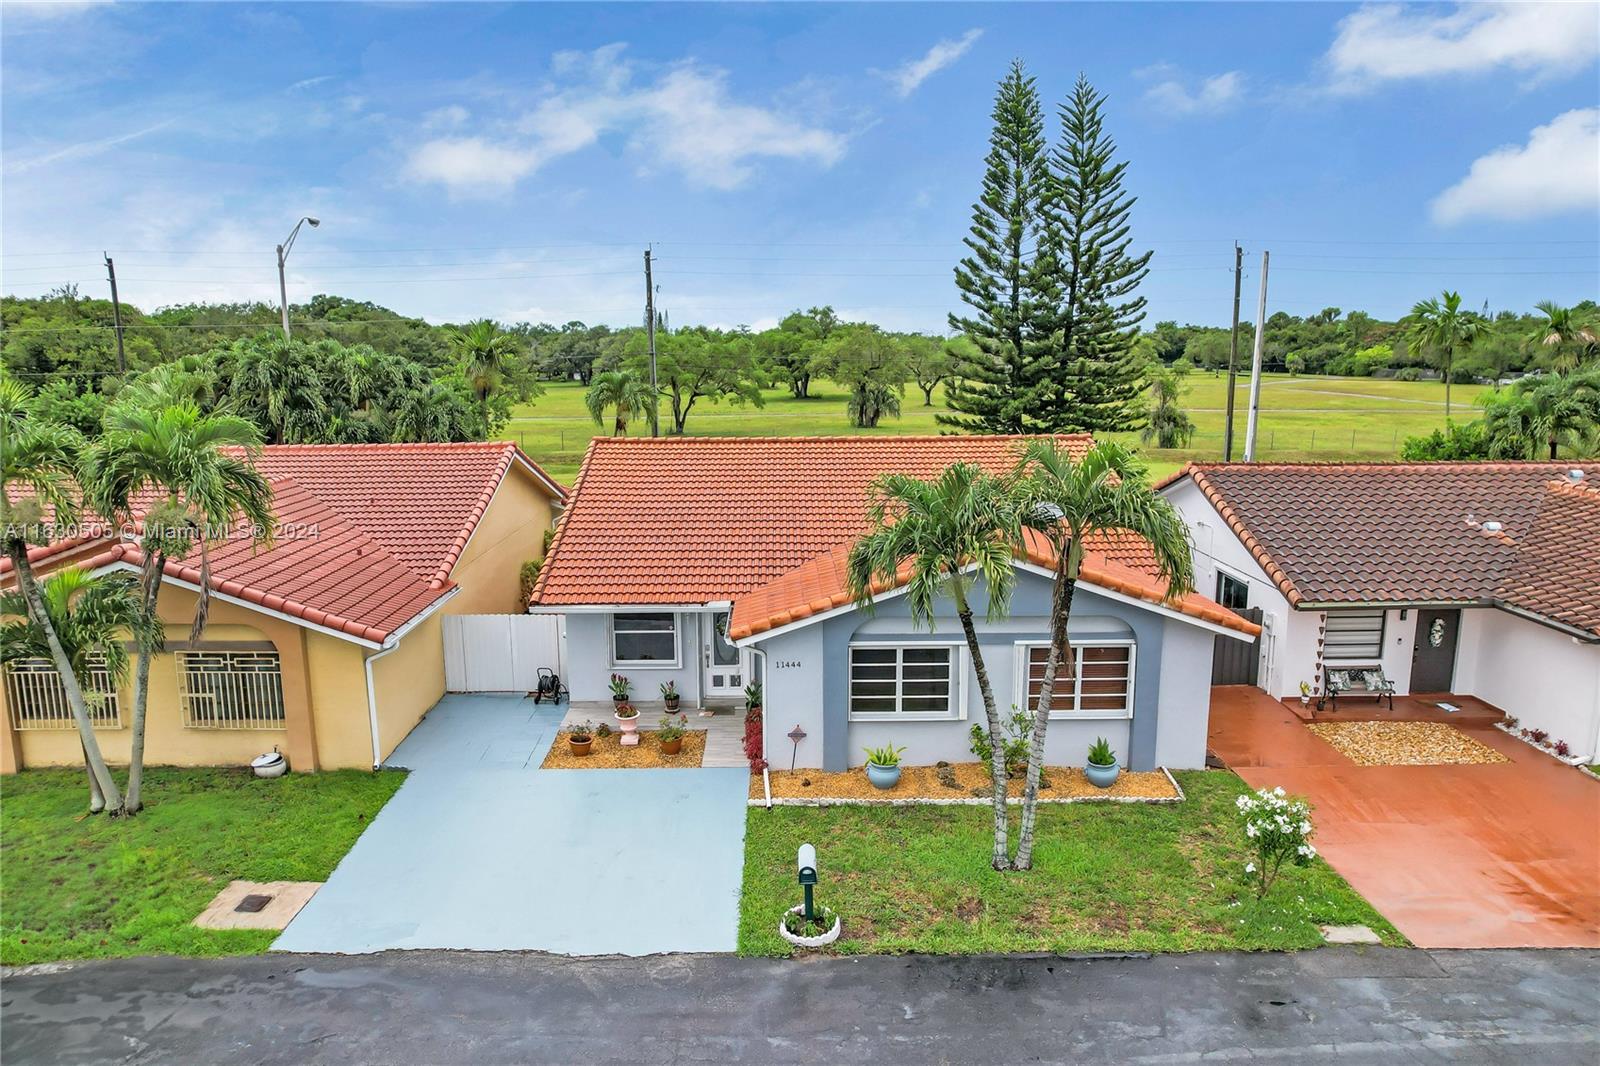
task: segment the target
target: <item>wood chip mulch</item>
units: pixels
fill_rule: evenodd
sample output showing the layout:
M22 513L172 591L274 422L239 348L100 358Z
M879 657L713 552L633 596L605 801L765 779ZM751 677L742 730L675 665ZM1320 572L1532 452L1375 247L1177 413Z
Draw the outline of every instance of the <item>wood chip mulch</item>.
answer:
M989 766L973 762L933 766L903 766L901 779L893 789L881 790L870 784L863 767L841 772L771 770L769 776L774 799L908 801L985 799L991 795ZM1103 790L1091 784L1080 768L1046 767L1040 795L1042 799L1108 799L1177 800L1182 797L1166 774L1160 771L1142 772L1123 771L1112 787ZM761 775L751 775L750 797L757 800L765 799ZM1026 781L1019 779L1008 782L1008 797L1020 799Z
M1474 764L1504 763L1510 761L1505 755L1448 724L1423 722L1370 722L1310 723L1307 728L1357 765L1368 766Z
M682 749L678 755L663 755L654 730L640 730L641 743L636 747L622 747L619 732L604 738L595 737L589 756L579 757L571 753L567 732L557 736L541 766L545 769L683 768L697 768L701 766L706 742L705 730L690 730L684 735Z

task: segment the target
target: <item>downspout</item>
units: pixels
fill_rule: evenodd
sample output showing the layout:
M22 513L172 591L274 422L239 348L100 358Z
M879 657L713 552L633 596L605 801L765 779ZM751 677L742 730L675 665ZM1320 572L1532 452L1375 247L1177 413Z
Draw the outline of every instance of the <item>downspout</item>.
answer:
M768 710L764 705L761 726L761 756L763 763L762 774L766 808L771 810L772 800L767 753L767 724L770 717ZM762 667L761 679L764 702L770 698L771 690L767 654L764 650L753 646L749 649L753 655L760 655Z
M373 670L373 663L395 651L401 646L398 639L393 645L364 658L364 667L368 710L374 773L381 769L381 760L378 719Z

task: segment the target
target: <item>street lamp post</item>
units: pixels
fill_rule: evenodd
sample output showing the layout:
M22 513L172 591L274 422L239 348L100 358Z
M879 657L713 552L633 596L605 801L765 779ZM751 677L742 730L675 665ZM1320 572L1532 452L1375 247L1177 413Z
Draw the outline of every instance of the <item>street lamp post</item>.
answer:
M286 240L276 248L280 284L281 318L283 332L286 340L290 339L291 333L286 288L285 265L286 259L302 225L308 223L314 228L320 226L320 221L317 217L305 216L298 221Z

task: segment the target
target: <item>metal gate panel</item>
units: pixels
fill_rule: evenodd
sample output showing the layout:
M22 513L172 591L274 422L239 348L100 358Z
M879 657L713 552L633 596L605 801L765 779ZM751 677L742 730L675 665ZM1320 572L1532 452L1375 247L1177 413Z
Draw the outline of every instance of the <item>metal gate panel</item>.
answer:
M1260 656L1260 637L1248 642L1231 637L1218 635L1214 640L1212 685L1231 685L1246 684L1254 686L1258 683ZM1262 623L1263 609L1258 608L1234 609L1234 613L1258 625Z

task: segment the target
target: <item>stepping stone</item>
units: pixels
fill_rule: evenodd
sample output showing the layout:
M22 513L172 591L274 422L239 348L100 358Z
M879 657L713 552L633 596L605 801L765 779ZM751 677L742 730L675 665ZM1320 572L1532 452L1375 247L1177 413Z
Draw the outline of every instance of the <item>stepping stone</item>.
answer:
M1319 927L1327 944L1380 944L1381 940L1370 928L1363 924L1354 925L1323 925Z

